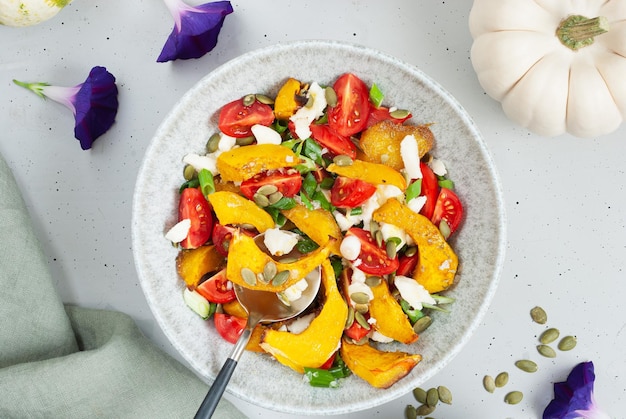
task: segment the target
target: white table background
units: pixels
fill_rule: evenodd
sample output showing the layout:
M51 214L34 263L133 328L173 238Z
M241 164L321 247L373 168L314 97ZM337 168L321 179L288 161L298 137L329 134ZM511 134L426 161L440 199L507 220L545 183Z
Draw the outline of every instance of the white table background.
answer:
M131 205L135 179L144 152L158 125L179 98L203 76L226 61L251 50L276 43L305 39L329 39L361 44L395 56L423 70L457 98L475 120L490 149L501 176L507 210L507 254L497 294L477 332L461 354L423 387L447 385L455 396L452 406L440 405L433 416L441 418L538 418L552 396L552 381L563 381L575 363L593 359L596 369L596 400L615 418L625 417L626 369L622 348L626 347L626 322L621 300L626 296L626 208L624 158L626 151L626 124L609 136L583 140L566 135L552 139L536 136L507 120L498 104L483 92L472 69L469 54L472 41L467 25L471 1L356 0L344 1L232 0L235 12L227 17L215 50L200 59L161 64L155 62L174 21L163 3L157 0L76 0L54 19L31 28L0 27L0 150L16 175L63 301L90 307L119 310L132 316L146 335L174 357L180 358L155 323L137 280L133 262L130 237ZM106 66L117 78L120 106L116 124L86 152L73 137L72 112L51 101L44 101L12 83L12 78L70 86L81 83L93 65ZM545 327L531 323L528 312L534 305L542 305L549 314L549 324L578 337L578 347L553 359L541 358L536 352L537 337ZM410 393L395 401L367 411L337 416L343 418L401 418L407 403L417 404ZM508 370L510 384L491 395L482 388L482 376ZM257 408L228 396L251 418L286 418L290 416ZM522 373L512 363L522 357L537 360L540 368L536 374ZM524 392L525 400L513 407L502 402L505 392L516 389Z

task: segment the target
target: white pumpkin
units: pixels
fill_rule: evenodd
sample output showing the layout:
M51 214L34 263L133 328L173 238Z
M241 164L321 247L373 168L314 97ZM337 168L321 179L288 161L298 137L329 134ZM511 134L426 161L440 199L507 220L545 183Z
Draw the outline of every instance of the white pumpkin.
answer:
M20 27L36 25L53 17L62 9L69 4L72 0L0 0L0 24L10 26Z
M585 139L615 131L626 116L626 0L474 0L469 19L469 27L474 40L471 50L471 60L481 86L493 98L501 102L503 110L509 118L532 131L543 136L555 136L566 132ZM564 21L573 24L560 30Z

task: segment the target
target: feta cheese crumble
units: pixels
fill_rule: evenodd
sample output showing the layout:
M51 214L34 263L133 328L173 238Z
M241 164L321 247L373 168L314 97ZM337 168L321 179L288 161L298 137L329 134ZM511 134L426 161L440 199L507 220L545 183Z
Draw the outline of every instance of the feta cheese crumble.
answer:
M264 238L264 244L270 253L275 256L281 256L290 253L298 242L298 234L288 231L284 231L276 228L266 230Z
M342 256L346 259L352 261L358 258L361 250L361 243L359 239L355 236L349 235L342 240L340 247L340 251Z
M421 179L422 177L420 166L419 150L418 143L413 134L407 136L400 142L400 152L404 165L404 169L410 179Z
M267 126L256 124L251 127L252 134L253 134L258 144L268 144L281 145L282 139L279 133L273 129Z
M169 240L174 243L178 243L184 240L187 236L189 232L191 225L191 219L183 219L172 227L165 235L165 238Z
M401 297L409 303L413 309L420 310L422 309L422 303L432 304L436 304L436 302L425 288L414 279L405 276L397 275L394 280L394 284L400 293Z
M322 116L327 105L324 89L315 82L310 85L307 96L312 102L311 106L302 106L295 114L290 117L290 120L294 123L296 135L301 139L305 139L311 137L310 125L313 121Z

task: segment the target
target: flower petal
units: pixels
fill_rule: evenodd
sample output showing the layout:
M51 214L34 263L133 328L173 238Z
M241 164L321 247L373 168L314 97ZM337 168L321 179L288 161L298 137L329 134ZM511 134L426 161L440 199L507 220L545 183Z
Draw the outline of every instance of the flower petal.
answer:
M179 9L180 17L180 30L176 25L167 40L156 62L165 62L178 59L185 59L198 58L204 55L215 47L217 43L218 36L226 16L234 11L229 1L220 1L200 5L195 7L188 7Z
M80 141L81 147L84 150L91 148L93 141L107 131L114 123L118 108L118 100L117 98L118 90L115 84L115 77L104 68L96 66L91 70L89 75L78 91L75 98L75 137Z

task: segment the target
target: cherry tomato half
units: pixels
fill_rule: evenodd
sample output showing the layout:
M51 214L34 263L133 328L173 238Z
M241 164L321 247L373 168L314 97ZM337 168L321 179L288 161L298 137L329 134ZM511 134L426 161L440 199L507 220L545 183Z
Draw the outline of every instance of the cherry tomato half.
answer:
M376 191L376 186L361 180L340 176L336 178L331 189L331 204L337 207L348 208L355 208L371 197Z
M279 169L262 172L242 182L240 188L243 195L252 200L254 199L254 195L261 186L268 185L272 185L277 187L284 197L293 197L299 192L302 185L302 177L298 170L291 168L282 168Z
M385 242L379 247L369 232L360 228L352 227L347 231L346 236L351 235L356 236L359 240L361 244L361 250L358 258L362 262L358 265L358 269L366 273L374 275L385 275L396 271L399 265L398 257L391 258L387 255Z
M223 106L219 114L218 127L224 134L238 138L247 137L252 135L251 126L258 124L268 126L273 122L275 118L274 113L271 107L256 100L249 106L245 106L242 99L238 99Z
M205 198L201 191L197 188L185 188L181 193L179 204L178 219L180 221L186 219L191 220L191 225L187 237L180 243L183 248L190 249L196 248L201 246L207 242L211 236L213 225L213 218L211 205Z
M214 313L214 322L216 329L222 338L231 343L235 344L242 333L246 324L246 319L223 313Z
M336 81L333 86L337 96L337 105L329 110L328 115L329 126L338 134L347 137L360 132L366 127L369 114L370 105L369 100L369 91L364 82L355 75L351 73L346 73L339 77Z
M449 227L451 234L457 229L463 217L463 208L459 198L452 190L446 188L442 188L437 199L432 219L433 224L438 227L442 219L445 220Z
M209 301L214 303L223 304L235 300L236 297L234 289L232 285L226 276L226 269L220 271L196 287L196 291Z
M312 138L320 144L324 148L328 149L331 154L336 155L346 155L355 160L357 153L356 145L347 137L340 135L335 132L327 125L319 125L314 123L310 125L311 134Z
M337 355L337 352L334 352L329 358L329 359L322 364L322 365L318 368L327 370L330 369L332 367Z
M420 196L426 196L426 201L419 213L427 218L431 219L435 208L436 202L439 192L438 178L426 163L420 162L420 167L422 174L422 180Z
M395 118L390 115L389 108L383 107L382 106L378 108L371 106L369 115L367 123L368 128L377 123L386 120L399 124L403 123L407 120L413 116L410 113L406 116L402 118Z
M228 256L228 251L231 239L233 235L237 228L231 225L223 225L219 223L216 223L213 228L212 237L212 241L215 246L217 251L222 255L226 257ZM255 237L258 233L256 230L240 229L241 232L251 237Z
M362 339L368 334L370 330L366 329L362 326L355 320L352 324L348 329L344 330L344 334L355 341L359 341Z
M412 277L415 269L417 265L419 258L417 251L414 255L410 256L403 255L399 257L399 265L395 275L401 276Z

